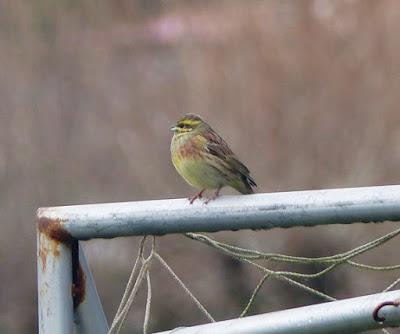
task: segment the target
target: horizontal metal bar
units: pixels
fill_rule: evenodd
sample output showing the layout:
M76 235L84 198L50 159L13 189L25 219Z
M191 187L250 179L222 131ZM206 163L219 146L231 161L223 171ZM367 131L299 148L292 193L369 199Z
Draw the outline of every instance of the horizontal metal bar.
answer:
M390 327L396 327L400 326L400 307L390 306L383 307L379 312L379 316L386 318L383 324L376 322L373 318L373 313L376 307L381 303L387 301L391 301L400 298L400 290L325 303L309 306L252 316L196 326L179 328L169 331L161 332L156 334L328 334L339 333L343 334L363 332L367 330Z
M39 224L41 220L47 221L51 220L55 221L76 239L109 238L132 235L159 235L171 233L196 232L211 232L225 230L254 229L268 229L276 227L310 226L325 224L364 222L400 221L400 185L388 186L304 191L232 196L222 196L206 205L202 201L197 201L192 205L185 199L174 199L117 203L42 208L38 210Z

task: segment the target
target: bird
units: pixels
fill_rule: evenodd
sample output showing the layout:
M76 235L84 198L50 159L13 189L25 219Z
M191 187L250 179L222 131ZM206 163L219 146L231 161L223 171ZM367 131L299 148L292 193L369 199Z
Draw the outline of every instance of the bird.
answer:
M181 118L170 129L173 133L170 149L171 149L171 158L174 166L177 171L188 184L198 189L198 192L188 198L191 205L197 199L202 198L203 194L205 190L215 190L214 194L206 199L205 204L218 197L222 187L229 186L233 188L242 194L250 194L254 193L253 187L257 186L255 181L250 175L250 171L236 156L221 136L216 132L197 114L188 113Z

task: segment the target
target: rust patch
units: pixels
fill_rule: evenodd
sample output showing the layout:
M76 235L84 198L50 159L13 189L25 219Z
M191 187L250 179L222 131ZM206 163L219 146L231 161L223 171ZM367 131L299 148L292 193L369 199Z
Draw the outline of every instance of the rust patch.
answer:
M86 292L86 276L79 262L79 247L78 240L74 239L64 228L62 225L62 220L51 219L47 218L39 218L38 223L39 239L44 235L51 241L43 243L39 240L40 247L38 252L42 263L42 267L43 271L46 270L46 265L47 255L51 252L53 256L57 257L60 256L60 252L59 248L60 244L70 247L72 252L72 281L71 292L73 299L74 308L76 308L82 303L85 298Z
M56 244L52 246L52 249L51 249L55 257L58 257L60 254L60 250L59 252L58 245Z
M50 241L44 243L39 240L39 247L38 254L41 260L42 264L42 270L45 271L46 270L47 256L50 252L55 258L60 256L59 244L63 244L70 247L74 239L67 231L63 228L61 220L54 220L47 218L39 218L37 226L38 226L39 238L43 235L47 237Z
M72 281L73 281L71 289L72 294L73 298L73 305L75 310L82 302L85 298L86 292L86 277L84 272L80 264L79 259L79 246L78 241L74 241L72 245L72 267L73 273Z
M59 257L60 256L60 252L59 248L60 242L57 241L52 239L48 239L47 242L43 242L39 241L39 246L38 255L41 260L42 266L42 270L45 271L46 269L47 260L47 256L50 254L55 257ZM42 235L39 235L39 238L42 238Z
M47 218L43 217L38 219L38 228L40 232L46 235L50 238L56 241L60 242L64 244L69 245L74 241L74 238L63 228L61 220L54 220Z
M80 265L79 266L77 270L77 276L76 274L77 280L72 284L72 288L73 304L75 310L83 301L85 297L86 278L84 273Z
M41 260L42 264L42 271L45 271L46 269L47 253L48 251L46 247L45 248L41 242L39 250L39 256Z

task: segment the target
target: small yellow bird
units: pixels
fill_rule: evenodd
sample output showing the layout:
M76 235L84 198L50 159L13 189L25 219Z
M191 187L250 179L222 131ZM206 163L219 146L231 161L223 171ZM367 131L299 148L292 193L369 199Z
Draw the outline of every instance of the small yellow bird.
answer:
M249 194L254 193L252 187L256 187L256 183L252 178L248 169L234 154L223 139L199 116L195 114L187 114L170 129L174 134L171 143L171 155L172 161L177 171L185 180L188 184L200 190L195 195L189 198L191 205L197 198L201 198L205 190L216 189L215 193L205 201L206 204L210 201L218 197L221 188L228 185L243 194Z

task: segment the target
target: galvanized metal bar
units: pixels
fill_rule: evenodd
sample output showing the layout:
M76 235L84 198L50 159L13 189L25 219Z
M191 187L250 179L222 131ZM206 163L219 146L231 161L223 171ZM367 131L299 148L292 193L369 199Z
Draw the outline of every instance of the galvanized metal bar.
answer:
M309 306L242 318L206 324L197 326L177 328L173 330L161 332L156 334L335 334L339 333L343 334L358 333L374 329L400 326L400 307L390 306L384 306L378 314L386 319L383 324L375 321L372 315L376 306L385 301L391 301L400 298L400 290L389 292L325 303Z
M107 320L103 310L101 302L96 290L96 286L89 267L82 246L79 244L79 261L83 275L83 281L85 288L85 292L81 301L75 310L75 334L105 334L109 331Z
M176 199L149 201L71 206L39 209L38 213L39 219L58 220L63 228L76 239L109 238L133 235L160 235L170 233L197 232L210 232L226 230L253 229L267 229L277 227L311 226L315 225L360 222L400 221L400 185L389 186L288 192L239 196L223 196L205 205L202 201L197 201L191 206L186 199Z
M72 281L72 258L70 245L54 239L44 231L38 231L37 254L38 286L39 334L71 334L73 330L73 303L71 291Z

